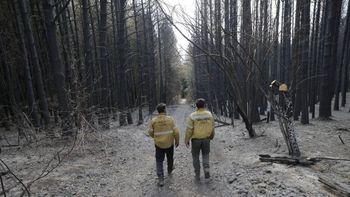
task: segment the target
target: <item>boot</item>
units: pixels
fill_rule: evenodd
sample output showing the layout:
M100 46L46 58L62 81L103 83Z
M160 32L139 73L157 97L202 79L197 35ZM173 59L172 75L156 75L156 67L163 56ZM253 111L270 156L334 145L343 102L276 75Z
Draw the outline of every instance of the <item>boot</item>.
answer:
M168 169L168 176L172 176L172 173L175 168L174 167L170 169Z
M205 172L205 179L209 179L210 177L210 173L209 172Z
M164 178L163 177L159 177L158 181L158 185L159 187L163 187L164 185Z
M200 175L201 174L197 173L195 175L195 181L198 182L200 181Z

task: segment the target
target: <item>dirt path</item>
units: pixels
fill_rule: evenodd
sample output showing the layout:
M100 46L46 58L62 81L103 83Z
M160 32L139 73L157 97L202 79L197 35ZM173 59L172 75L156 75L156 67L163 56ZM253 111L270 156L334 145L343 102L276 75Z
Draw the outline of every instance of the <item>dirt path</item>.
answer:
M154 145L153 139L146 136L149 118L148 116L144 125L138 126L132 125L124 127L113 126L109 131L86 133L84 139L79 141L78 145L67 161L49 175L32 186L31 190L34 196L183 196L331 196L317 180L317 175L321 174L344 179L346 184L350 184L350 167L349 162L333 161L322 162L310 168L289 166L278 164L262 163L258 161L258 154L267 153L286 154L286 149L283 143L283 139L279 131L277 121L270 124L261 123L255 126L258 133L264 133L264 137L249 139L245 131L244 124L240 121L236 121L234 130L229 126L216 129L216 135L211 144L210 160L212 179L210 183L203 182L195 184L190 150L185 147L183 142L186 118L195 109L185 103L168 107L168 113L173 116L181 132L180 147L175 150L175 169L172 177L166 177L165 186L158 188L155 170ZM328 122L313 120L311 125L307 126L295 124L300 136L303 140L300 145L304 155L312 156L350 157L350 116L345 112L339 111L335 115L336 120ZM37 176L59 147L67 142L63 141L48 142L16 150L10 149L3 150L2 157L25 183ZM19 187L9 193L9 196L18 196L20 189ZM5 177L5 188L12 184L10 178ZM348 143L343 146L337 137L341 133L343 140Z
M175 150L175 166L174 175L171 177L166 177L166 183L164 188L160 188L155 184L155 180L153 179L149 189L148 186L143 187L144 195L149 196L199 196L197 195L206 196L213 196L217 195L216 186L215 182L207 183L203 181L199 184L194 183L194 176L192 164L192 159L190 151L190 148L186 148L183 143L184 139L186 126L185 125L187 116L194 110L190 105L182 104L181 105L171 106L168 110L168 114L174 117L176 124L180 130L180 141L181 145ZM213 142L211 149L211 160L218 162L223 159L221 152L220 147L216 145L216 142ZM153 163L151 167L150 166L151 171L154 171L155 163ZM151 176L156 176L153 172Z

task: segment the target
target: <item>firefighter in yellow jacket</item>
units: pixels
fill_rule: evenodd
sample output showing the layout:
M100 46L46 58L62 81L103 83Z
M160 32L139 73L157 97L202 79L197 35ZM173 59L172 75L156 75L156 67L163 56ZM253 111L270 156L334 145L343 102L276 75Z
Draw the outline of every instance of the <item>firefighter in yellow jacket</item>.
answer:
M209 162L210 142L214 137L215 132L214 131L214 120L212 115L205 107L205 100L201 98L196 100L196 105L197 109L195 112L191 113L187 120L187 125L185 139L185 143L188 148L190 145L190 139L192 145L191 149L195 174L195 180L198 181L200 180L200 162L199 158L200 150L202 153L202 160L205 179L210 179Z
M175 124L174 119L171 117L166 115L166 106L163 102L157 105L158 116L154 117L151 121L149 128L149 135L154 139L156 151L155 153L156 161L157 175L159 180L158 184L161 188L164 184L163 162L166 154L167 159L167 163L168 175L171 175L173 168L174 141L177 148L179 144L179 131Z

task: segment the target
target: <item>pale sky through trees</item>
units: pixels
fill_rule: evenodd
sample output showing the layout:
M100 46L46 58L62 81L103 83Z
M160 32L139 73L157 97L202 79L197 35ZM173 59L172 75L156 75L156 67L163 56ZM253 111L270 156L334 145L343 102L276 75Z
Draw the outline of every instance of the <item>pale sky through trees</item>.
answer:
M195 14L196 4L195 5L196 0L159 0L159 1L165 10L172 16L175 23L184 34L190 38L190 34L189 29L182 24L186 23L189 19L193 19ZM188 47L189 42L174 28L173 28L176 36L178 48L181 55L184 56ZM344 0L343 3L342 16L345 17L346 15L346 10L348 3L349 0ZM275 17L276 7L276 2L272 3L273 17ZM313 1L311 1L311 8L313 5ZM240 12L240 9L238 9L238 12ZM310 14L310 17L312 17L312 14ZM282 12L282 6L280 9L281 9Z
M187 18L193 18L195 13L195 1L197 0L161 0L163 1L159 1L162 5L165 10L172 16L174 21L183 33L190 38L190 34L186 27L181 24L185 22L183 12L188 16L184 16ZM179 51L183 57L184 53L185 55L185 49L186 51L189 43L174 27L174 30L178 44Z

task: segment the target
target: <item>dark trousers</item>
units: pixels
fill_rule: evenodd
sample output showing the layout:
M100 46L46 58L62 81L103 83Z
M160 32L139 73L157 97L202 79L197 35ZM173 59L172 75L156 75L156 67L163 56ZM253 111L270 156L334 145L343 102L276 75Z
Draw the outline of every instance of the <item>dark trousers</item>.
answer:
M199 175L200 173L200 161L199 156L200 158L200 151L202 155L202 157L203 169L205 173L208 172L209 172L209 162L210 144L210 140L208 139L192 139L192 154L194 170L196 175Z
M155 156L156 158L157 176L162 178L163 176L164 178L163 166L163 162L165 158L165 154L167 158L167 163L168 173L172 173L171 172L173 169L173 160L174 150L174 146L169 147L171 148L163 149L156 146L156 152Z

